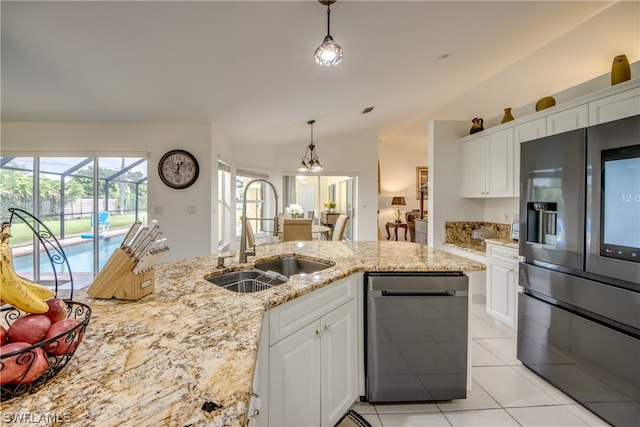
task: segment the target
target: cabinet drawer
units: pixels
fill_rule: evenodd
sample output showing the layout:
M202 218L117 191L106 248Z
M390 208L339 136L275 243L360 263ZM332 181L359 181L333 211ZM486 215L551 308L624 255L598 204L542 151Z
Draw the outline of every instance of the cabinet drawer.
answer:
M329 285L296 299L283 305L276 307L270 311L270 345L272 345L318 319L346 302L355 298L356 292L356 281L357 274Z
M487 255L490 257L514 263L518 263L519 261L518 250L510 248L497 245L487 244Z

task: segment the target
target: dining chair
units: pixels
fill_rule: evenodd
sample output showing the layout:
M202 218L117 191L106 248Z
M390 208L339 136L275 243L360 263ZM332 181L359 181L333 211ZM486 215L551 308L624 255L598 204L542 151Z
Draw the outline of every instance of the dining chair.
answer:
M333 230L332 241L339 241L343 240L344 234L346 228L346 224L349 218L346 214L341 214L337 219Z
M283 241L299 241L312 240L312 219L284 219L283 236Z

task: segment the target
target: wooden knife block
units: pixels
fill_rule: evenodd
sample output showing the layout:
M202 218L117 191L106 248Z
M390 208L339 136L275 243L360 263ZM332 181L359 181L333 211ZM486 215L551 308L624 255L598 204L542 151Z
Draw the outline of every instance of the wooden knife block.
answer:
M155 284L155 272L153 268L139 274L134 274L132 271L136 264L126 251L118 248L114 252L101 271L95 278L93 282L86 292L89 296L93 298L131 300L137 300L153 292Z

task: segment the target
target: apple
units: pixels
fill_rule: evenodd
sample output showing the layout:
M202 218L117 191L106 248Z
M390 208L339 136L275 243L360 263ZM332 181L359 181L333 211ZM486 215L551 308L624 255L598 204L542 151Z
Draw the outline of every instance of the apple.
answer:
M12 342L26 342L31 344L35 344L41 341L46 334L51 325L51 320L46 316L42 314L30 314L17 319L9 326L8 335Z
M8 344L8 336L7 331L4 327L0 325L0 346L5 345L7 342Z
M45 351L50 355L59 356L75 351L82 338L79 330L74 331L70 334L66 334L81 323L75 319L66 319L55 323L48 330L44 338L46 340L53 338L61 334L65 334L59 338L44 347Z
M34 356L27 353L1 359L0 382L1 386L7 384L23 376L30 364L30 360ZM0 346L0 358L5 355L31 346L31 344L24 342L16 342Z
M49 310L43 314L50 319L52 324L62 320L66 319L68 314L67 308L67 304L62 299L56 298L51 298L46 301L47 305L49 306Z
M24 354L32 358L35 354L35 360L31 363L27 363L27 371L23 378L18 378L12 381L12 384L26 384L30 383L39 378L46 372L49 366L48 364L47 357L43 349L38 347Z

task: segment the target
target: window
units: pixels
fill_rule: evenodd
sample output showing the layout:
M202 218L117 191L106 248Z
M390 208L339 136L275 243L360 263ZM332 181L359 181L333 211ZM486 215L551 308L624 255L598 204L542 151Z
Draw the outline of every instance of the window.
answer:
M137 220L146 222L147 198L147 159L140 157L16 157L2 156L0 160L0 220L7 222L10 218L9 208L14 207L23 209L43 222L63 245L71 268L76 287L80 288L91 283L95 274L101 269L121 242L132 223ZM11 246L14 250L14 267L19 274L37 281L47 281L54 273L48 259L34 248L34 236L29 226L17 220L12 226Z
M230 215L230 190L231 180L230 167L219 159L218 164L218 228L218 246L222 246L225 242L229 240L228 231L229 228L228 223Z
M254 182L248 189L246 195L246 215L250 222L256 237L266 236L273 226L269 221L263 221L262 218L272 219L274 216L269 214L272 204L275 200L269 185L262 181ZM236 237L240 238L241 232L241 221L243 201L242 198L245 186L255 179L261 179L268 180L269 175L263 171L243 168L237 168L236 173Z

